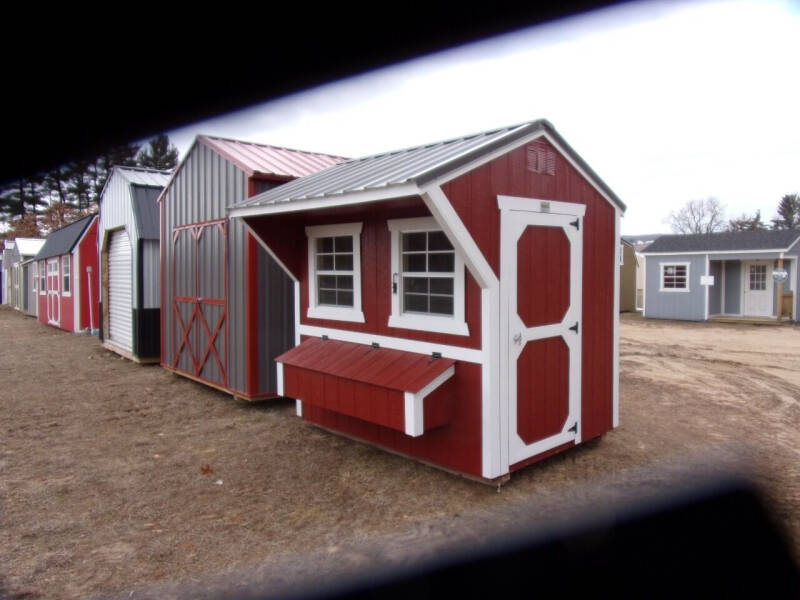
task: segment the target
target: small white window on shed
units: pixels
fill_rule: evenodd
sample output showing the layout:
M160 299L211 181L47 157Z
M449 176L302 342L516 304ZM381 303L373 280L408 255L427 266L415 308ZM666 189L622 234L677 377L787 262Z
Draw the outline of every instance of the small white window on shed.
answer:
M556 155L555 151L543 140L539 140L531 143L526 147L527 159L527 169L535 173L550 175L555 175Z
M39 261L39 291L40 295L46 294L46 265L45 261Z
M62 257L62 276L63 280L62 285L62 292L65 297L71 295L71 288L70 265L70 255L66 255Z

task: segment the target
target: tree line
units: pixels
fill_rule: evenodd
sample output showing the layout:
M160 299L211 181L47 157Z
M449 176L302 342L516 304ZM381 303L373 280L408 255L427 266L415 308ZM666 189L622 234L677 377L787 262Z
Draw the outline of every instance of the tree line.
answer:
M763 221L760 210L751 215L745 213L734 219L725 219L725 207L715 198L710 198L691 200L678 210L671 212L666 220L674 233L683 234L703 234L726 231L740 231L792 229L800 229L800 195L795 193L784 195L778 203L775 217L768 223Z
M91 159L76 160L50 170L10 182L0 188L0 221L4 226L0 238L11 239L18 237L45 237L51 232L97 210L97 202L113 166L128 166L166 170L172 170L177 163L178 152L166 134L160 134L143 146L136 144L125 144L109 148L102 154Z

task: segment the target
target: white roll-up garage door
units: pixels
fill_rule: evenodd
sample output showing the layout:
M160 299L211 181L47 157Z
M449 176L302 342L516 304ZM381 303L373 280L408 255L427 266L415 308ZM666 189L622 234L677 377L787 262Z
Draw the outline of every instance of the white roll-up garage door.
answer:
M108 259L108 290L109 340L126 350L132 351L132 266L130 241L125 230L119 230L112 234L109 242Z

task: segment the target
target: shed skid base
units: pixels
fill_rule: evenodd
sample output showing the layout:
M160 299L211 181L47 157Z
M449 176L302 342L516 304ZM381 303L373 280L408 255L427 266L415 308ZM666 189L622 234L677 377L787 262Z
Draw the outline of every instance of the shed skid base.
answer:
M456 476L489 486L498 488L510 480L510 473L498 477L493 479L489 479L447 468L433 462L406 454L380 444L369 442L357 437L326 426L321 425L303 418L302 420L309 425L328 432L337 436L346 438L358 443L377 448L394 455L399 456L405 459L411 460L447 473Z
M146 358L137 357L130 352L108 341L105 341L101 344L104 348L134 362L141 364L157 364L161 361L158 357Z
M219 391L230 395L235 399L249 402L272 399L282 397L274 392L268 392L260 394L251 395L241 392L193 375L184 371L161 363L162 368L175 374L186 378L203 385L210 387Z

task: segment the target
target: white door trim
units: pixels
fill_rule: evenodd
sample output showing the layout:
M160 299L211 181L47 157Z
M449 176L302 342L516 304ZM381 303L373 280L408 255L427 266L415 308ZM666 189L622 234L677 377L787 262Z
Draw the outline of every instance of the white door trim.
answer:
M545 205L528 199L526 204L497 199L501 211L501 263L500 330L501 408L509 450L509 466L570 441L577 443L581 440L580 413L581 383L582 275L582 233L584 205L558 202L559 213L536 211L545 208L552 211L553 204ZM563 339L569 350L569 413L560 433L527 445L517 433L516 388L516 362L528 341L558 336ZM562 321L558 323L528 328L522 322L517 313L517 241L529 224L561 228L570 243L570 305ZM579 326L577 333L569 329L577 322ZM535 210L519 210L519 206L528 206ZM519 343L513 341L516 334L520 334ZM577 217L577 226L573 224Z
M765 317L773 317L772 310L775 298L774 297L775 286L770 275L773 264L773 260L750 260L746 261L742 261L742 300L741 311L744 316ZM752 312L748 310L749 266L752 265L766 265L766 286L764 291L770 296L767 305L768 308L766 313L762 313Z

